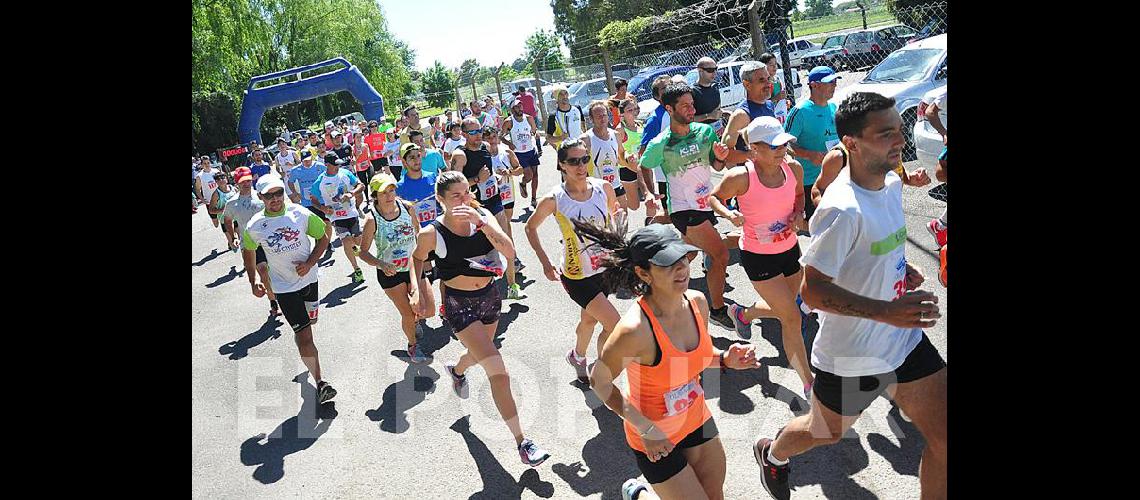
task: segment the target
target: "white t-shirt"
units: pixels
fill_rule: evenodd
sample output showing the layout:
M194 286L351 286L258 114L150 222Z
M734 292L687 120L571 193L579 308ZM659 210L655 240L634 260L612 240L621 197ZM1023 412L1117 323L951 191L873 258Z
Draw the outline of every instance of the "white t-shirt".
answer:
M392 142L386 142L384 148L384 153L388 159L389 166L402 166L402 160L399 151L401 143L397 137L396 140ZM396 134L388 134L388 137L396 137Z
M218 171L213 169L209 172L204 171L199 171L198 176L201 184L201 188L204 200L208 203L217 188L217 184L213 175Z
M939 110L939 117L943 126L948 127L947 120L946 106L947 104L947 86L944 85L933 89L924 94L922 101L928 105L937 103Z
M344 202L339 200L343 195L351 192L359 182L356 176L344 168L340 168L335 176L331 176L326 172L322 173L314 184L311 190L312 195L318 198L322 204L330 207L335 211L327 217L332 221L360 217L354 198Z
M253 216L246 227L242 241L243 248L254 251L259 245L263 248L269 268L270 282L275 293L284 293L295 292L318 280L318 266L314 266L303 276L299 276L296 271L296 263L307 260L313 248L313 238L324 237L324 223L308 209L296 204L286 203L283 214L278 216L267 216L264 211Z
M516 121L511 115L510 119L512 123L510 132L511 140L515 145L517 152L523 153L535 150L535 141L532 128L526 115L524 115L522 121Z
M810 221L811 243L799 261L805 266L811 266L833 279L835 284L856 294L878 300L892 300L904 294L906 263L905 253L906 229L901 200L902 180L893 172L886 174L886 186L878 191L869 191L854 184L850 177L850 168L844 168L828 188ZM811 362L817 368L836 375L848 377L882 374L897 369L923 337L922 329L905 329L868 319L820 311L819 332L813 344Z
M453 153L456 148L464 146L466 143L465 137L462 136L457 140L448 137L444 144L443 150L449 154Z

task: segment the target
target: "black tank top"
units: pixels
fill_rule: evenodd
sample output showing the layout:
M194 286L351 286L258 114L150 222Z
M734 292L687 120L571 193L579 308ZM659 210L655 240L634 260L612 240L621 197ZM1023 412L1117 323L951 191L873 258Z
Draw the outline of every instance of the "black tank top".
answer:
M503 266L500 256L484 233L480 231L471 236L466 237L457 235L447 228L442 221L443 215L432 222L437 232L437 247L434 251L441 278L445 281L458 276L487 277L493 277L500 276L503 272ZM489 212L482 209L478 209L481 216L489 216Z
M466 163L463 169L464 176L470 179L475 179L478 177L480 170L484 167L491 169L491 156L486 144L482 144L479 150L474 151L464 148L464 152L466 157Z

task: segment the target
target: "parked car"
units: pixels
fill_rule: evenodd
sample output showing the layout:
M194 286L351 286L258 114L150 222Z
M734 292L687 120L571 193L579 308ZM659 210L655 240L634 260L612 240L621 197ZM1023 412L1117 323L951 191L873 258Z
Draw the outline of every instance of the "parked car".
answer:
M947 33L947 22L942 18L937 17L933 18L913 36L907 40L907 44L915 43L921 40L938 35Z
M745 99L746 95L740 75L740 69L747 61L738 61L731 63L719 65L715 81L718 88L721 92L721 106L726 109L734 107ZM695 85L698 80L698 72L695 68L686 73L686 79L690 85ZM798 71L792 71L792 75L795 89L792 94L799 96L798 90L802 88ZM783 78L783 70L778 77Z
M693 64L683 66L656 67L648 70L644 70L629 81L628 92L636 96L639 101L649 100L653 98L651 88L652 82L657 76L666 75L684 74L693 68Z
M821 46L810 41L805 38L787 40L786 44L789 49L790 66L793 68L801 68L803 61L805 55L821 48ZM769 51L775 55L782 66L783 62L782 55L778 43L770 47Z
M749 37L743 41L739 47L730 54L718 60L718 64L734 62L740 60L747 60L752 58L752 39ZM771 31L765 33L765 45L769 47L773 45L778 45L779 39L779 33L775 31Z
M849 95L856 92L874 92L896 100L896 109L903 118L902 128L906 143L903 153L903 161L917 160L913 132L917 118L918 105L926 91L946 84L947 35L943 34L906 46L891 53L859 82L837 90L833 98L829 101L838 105Z
M937 163L937 159L943 148L942 137L931 125L929 121L925 119L926 103L920 102L917 111L917 120L912 131L913 135L917 158L920 166L926 167L927 171L933 173ZM947 115L945 109L940 109L938 115L943 126L947 126ZM934 92L945 92L945 85L939 87L935 87Z
M577 85L575 91L571 91L569 96L571 104L579 106L585 110L589 103L595 100L604 99L610 96L607 86L606 77L601 77L579 82L582 85Z
M838 71L843 49L847 34L841 34L828 37L819 49L807 53L802 56L802 67L809 69L818 66L829 66Z
M540 81L544 89L551 86L551 82L544 80L536 80L533 78L524 78L511 81L503 85L503 90L512 93L516 92L519 85L524 85L529 90L533 91L537 86L537 82Z
M915 34L914 30L904 25L896 25L884 27L857 31L847 34L838 62L842 67L852 70L875 65L882 61L887 55L905 45L905 41Z

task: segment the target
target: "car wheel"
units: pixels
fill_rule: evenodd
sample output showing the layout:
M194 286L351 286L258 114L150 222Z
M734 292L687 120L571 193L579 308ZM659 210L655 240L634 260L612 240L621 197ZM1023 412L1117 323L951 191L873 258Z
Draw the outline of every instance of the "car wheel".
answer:
M902 119L903 123L902 127L905 142L902 154L902 161L907 162L917 160L917 155L913 132L916 121L917 112L917 108L912 108L903 112Z

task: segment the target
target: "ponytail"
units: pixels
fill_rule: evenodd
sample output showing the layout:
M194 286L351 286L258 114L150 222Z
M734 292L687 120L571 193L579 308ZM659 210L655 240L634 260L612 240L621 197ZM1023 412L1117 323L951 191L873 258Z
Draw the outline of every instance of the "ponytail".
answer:
M626 235L627 221L619 217L614 228L576 219L572 220L576 232L581 236L592 241L604 250L598 264L606 268L602 273L603 289L609 293L627 292L634 295L642 296L651 294L650 286L635 273L635 267L649 268L649 263L637 263L633 262Z

